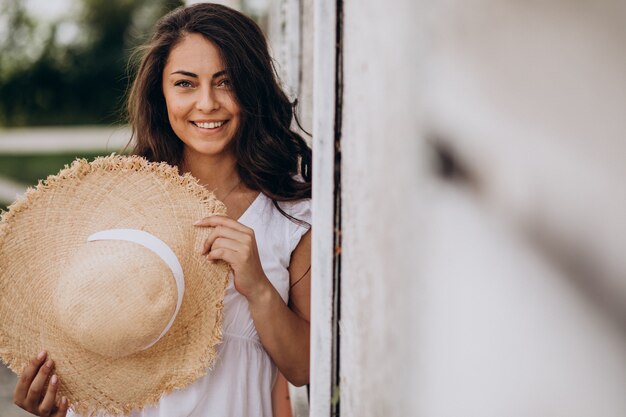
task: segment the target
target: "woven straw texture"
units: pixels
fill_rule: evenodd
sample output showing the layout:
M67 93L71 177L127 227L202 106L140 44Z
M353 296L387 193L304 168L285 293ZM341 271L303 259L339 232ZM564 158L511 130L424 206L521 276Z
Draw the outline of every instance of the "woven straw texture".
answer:
M193 227L193 222L208 215L225 213L225 206L188 174L181 176L175 168L162 163L150 163L141 158L111 155L91 161L77 160L69 167L41 182L12 205L0 220L0 358L19 375L38 352L45 349L56 364L56 374L60 377L59 395L66 395L74 411L86 417L100 412L119 415L156 403L162 394L187 386L206 372L216 357L215 345L221 340L221 317L224 293L228 280L228 266L221 262L212 264L199 254L210 229ZM178 257L185 275L185 291L181 309L170 331L151 348L141 351L136 348L155 338L154 332L142 334L142 329L162 329L172 313L171 305L176 293L174 281L162 261L147 249L128 242L96 242L86 250L85 240L94 232L114 228L141 229L154 235L169 245ZM80 278L82 271L104 269L97 264L111 256L117 257L114 265L101 276L105 283L89 289L75 287L73 277ZM137 340L128 339L129 356L106 344L107 336L121 326L120 317L127 315L130 325L124 327L137 335ZM163 284L147 292L140 287L146 275ZM73 319L84 308L90 308L87 322ZM157 314L142 314L151 307ZM99 353L84 348L90 343ZM81 301L71 297L81 293ZM169 279L162 279L164 272L168 272Z

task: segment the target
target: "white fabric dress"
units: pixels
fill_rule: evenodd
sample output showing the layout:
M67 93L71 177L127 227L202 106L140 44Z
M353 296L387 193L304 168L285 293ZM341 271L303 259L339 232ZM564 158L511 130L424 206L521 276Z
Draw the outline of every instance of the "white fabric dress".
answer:
M158 405L131 414L132 417L272 417L271 391L276 377L276 367L261 343L249 311L247 299L235 290L231 273L230 282L226 291L224 306L223 341L218 347L218 355L214 367L204 376L186 388L163 396ZM261 263L265 273L284 301L288 302L289 282L288 266L292 252L308 229L308 225L300 225L283 216L274 206L270 198L261 193L240 218L239 222L254 229ZM310 224L311 220L311 208L310 199L293 202L278 203L285 212Z

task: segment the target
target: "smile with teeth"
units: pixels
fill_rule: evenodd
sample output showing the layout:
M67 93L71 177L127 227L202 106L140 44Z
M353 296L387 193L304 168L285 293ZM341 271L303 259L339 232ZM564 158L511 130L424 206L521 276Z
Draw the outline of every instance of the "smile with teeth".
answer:
M198 127L205 129L215 129L221 127L227 121L221 121L217 122L191 122Z

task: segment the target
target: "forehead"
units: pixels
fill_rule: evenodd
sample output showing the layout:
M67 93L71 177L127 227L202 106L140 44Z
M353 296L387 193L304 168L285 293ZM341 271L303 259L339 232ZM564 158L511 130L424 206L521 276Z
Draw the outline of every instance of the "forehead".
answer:
M214 43L203 36L199 34L193 33L185 36L179 43L174 46L170 52L166 62L165 69L166 74L172 71L183 69L200 75L205 73L212 74L223 69L224 65L219 49Z

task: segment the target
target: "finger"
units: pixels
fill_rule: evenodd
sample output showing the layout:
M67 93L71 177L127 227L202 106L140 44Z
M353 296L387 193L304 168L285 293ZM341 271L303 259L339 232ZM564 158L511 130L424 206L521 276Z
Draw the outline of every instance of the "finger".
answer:
M65 396L63 396L60 401L60 403L58 409L50 416L53 417L66 417L69 405L69 402Z
M44 387L52 370L54 366L54 362L51 360L47 360L45 364L40 367L39 371L31 384L26 397L26 404L32 406L37 407L41 400L42 396L44 393Z
M218 238L223 238L228 239L239 242L243 244L248 244L252 243L252 237L251 235L238 230L223 226L216 226L213 230L203 245L203 249L202 254L206 254L210 250L214 243Z
M207 255L207 258L211 261L222 260L226 262L231 265L236 264L238 260L237 255L238 253L229 249L221 248L210 251Z
M206 252L208 253L212 250L223 248L224 249L228 249L233 251L238 252L243 249L243 245L241 243L234 240L220 237L215 240L211 246Z
M14 401L16 405L20 406L24 403L30 387L41 366L46 358L48 352L42 351L33 359L23 372L18 380L14 394Z
M56 396L58 388L58 375L51 375L50 382L47 389L43 400L39 408L40 415L45 416L49 415L55 407L56 401Z
M225 216L219 215L215 215L206 217L194 223L195 226L206 227L206 226L211 227L223 226L227 227L244 232L248 232L252 230L246 226L235 220Z
M220 226L213 229L213 230L205 242L203 246L202 254L208 253L215 244L218 239L224 240L228 240L242 244L251 244L252 240L251 236L241 232L231 229Z

